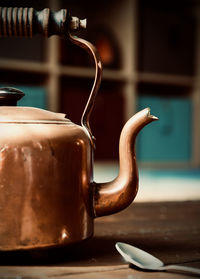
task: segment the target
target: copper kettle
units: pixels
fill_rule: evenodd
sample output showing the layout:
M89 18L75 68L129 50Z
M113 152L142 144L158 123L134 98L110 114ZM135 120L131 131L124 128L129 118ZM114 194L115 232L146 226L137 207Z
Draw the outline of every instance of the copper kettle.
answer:
M93 55L96 66L96 72L94 85L82 118L82 126L78 126L67 119L65 114L57 113L30 107L21 107L13 106L24 94L15 88L0 88L0 128L1 134L0 143L0 251L49 247L76 243L93 236L93 222L95 218L117 212L128 206L136 196L138 187L138 174L135 155L134 146L136 136L143 127L158 118L150 115L150 109L146 108L135 115L126 123L121 133L119 147L120 167L118 176L113 181L104 183L94 183L93 178L93 156L95 144L89 125L89 117L99 85L102 67L96 49L88 42L70 35L71 40L88 50Z

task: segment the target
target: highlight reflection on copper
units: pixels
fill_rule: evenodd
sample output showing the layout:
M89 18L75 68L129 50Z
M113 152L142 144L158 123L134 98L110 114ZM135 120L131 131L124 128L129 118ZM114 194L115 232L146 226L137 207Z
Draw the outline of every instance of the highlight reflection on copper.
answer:
M66 229L67 228L63 228L61 232L61 240L64 241L67 237L68 239L68 233Z

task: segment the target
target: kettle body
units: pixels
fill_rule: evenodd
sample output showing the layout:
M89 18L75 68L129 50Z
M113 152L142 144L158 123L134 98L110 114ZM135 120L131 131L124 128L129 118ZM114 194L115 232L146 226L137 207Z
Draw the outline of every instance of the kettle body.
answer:
M0 147L0 251L27 249L73 244L93 236L93 222L94 218L118 212L128 206L136 196L138 187L138 180L137 167L134 147L136 135L145 125L157 119L150 115L150 109L144 109L133 116L125 125L121 133L119 147L120 166L118 175L113 181L102 183L94 183L93 178L93 154L94 150L90 136L85 128L74 124L66 118L64 114L56 113L35 108L29 108L6 106L0 106L0 128L1 132Z
M45 120L43 116L43 120L30 120L26 122L22 119L18 120L15 119L15 123L0 123L1 136L0 145L0 250L7 250L26 249L43 247L78 242L89 237L93 234L93 221L91 184L92 178L92 156L90 140L84 129L68 120ZM27 113L44 114L44 111L32 108L29 108ZM2 116L2 110L14 109L19 111L17 107L0 107L0 113ZM20 107L20 111L27 110Z

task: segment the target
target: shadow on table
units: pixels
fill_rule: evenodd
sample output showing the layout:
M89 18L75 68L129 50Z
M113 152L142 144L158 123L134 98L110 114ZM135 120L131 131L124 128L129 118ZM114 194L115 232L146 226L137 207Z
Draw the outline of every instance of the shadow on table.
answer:
M115 248L115 243L119 241L128 243L152 253L167 263L171 262L176 263L187 262L190 258L190 261L200 260L200 255L197 260L190 257L190 249L193 253L195 247L187 245L183 246L181 242L171 243L166 243L161 240L163 239L150 239L126 238L121 237L119 238L105 236L107 237L96 237L80 243L65 247L61 247L45 249L39 249L24 251L0 252L0 265L36 265L77 266L119 265L124 263L124 261ZM183 257L188 254L189 259ZM171 252L171 258L169 257Z

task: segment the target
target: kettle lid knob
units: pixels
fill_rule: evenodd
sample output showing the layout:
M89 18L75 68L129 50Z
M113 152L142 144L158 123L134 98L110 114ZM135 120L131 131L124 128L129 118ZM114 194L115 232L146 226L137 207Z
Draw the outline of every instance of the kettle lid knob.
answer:
M20 90L12 87L2 87L4 88L0 88L0 106L15 106L17 105L17 101L21 99L25 94Z

